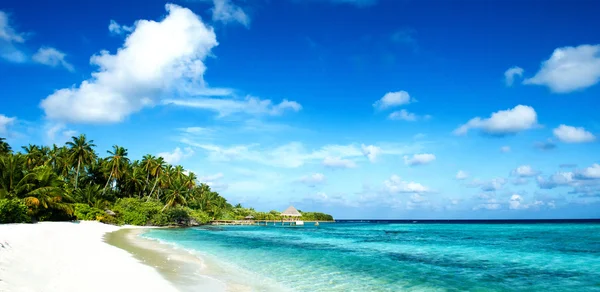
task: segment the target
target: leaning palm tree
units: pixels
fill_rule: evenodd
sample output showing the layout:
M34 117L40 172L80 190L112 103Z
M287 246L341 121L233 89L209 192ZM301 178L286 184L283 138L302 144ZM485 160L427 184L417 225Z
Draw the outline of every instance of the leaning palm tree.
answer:
M114 145L112 151L106 151L111 155L107 159L107 163L110 169L110 174L102 193L104 195L106 188L111 181L113 177L116 183L123 175L127 168L129 162L129 158L125 157L128 155L127 149L118 145Z
M166 165L165 160L161 157L159 157L155 159L154 166L151 170L151 174L155 179L155 181L151 191L149 194L148 199L149 200L153 193L155 189L157 184L161 178L161 176L163 176ZM158 196L157 194L157 198L158 200Z
M74 186L76 190L79 177L81 165L85 165L90 164L95 160L96 155L93 148L97 145L93 144L93 140L86 141L86 137L83 133L78 137L73 136L71 141L67 142L66 144L69 148L69 159L72 164L76 162L77 166L76 171L75 185Z

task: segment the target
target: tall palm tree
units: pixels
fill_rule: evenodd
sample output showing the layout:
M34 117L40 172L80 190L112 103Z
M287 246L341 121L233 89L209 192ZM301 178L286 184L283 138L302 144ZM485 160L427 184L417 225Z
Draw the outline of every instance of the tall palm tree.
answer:
M0 155L8 154L12 152L11 146L7 143L5 138L0 137Z
M110 169L110 174L102 193L104 195L106 188L111 181L111 178L114 178L115 182L119 180L123 175L127 168L129 162L129 158L125 157L128 155L127 149L118 145L114 145L112 151L106 151L111 155L107 159L107 163Z
M93 144L93 140L86 141L86 137L83 133L78 137L73 136L71 141L67 142L66 144L69 148L69 160L73 163L77 164L76 172L75 185L75 190L78 186L77 187L80 171L80 167L83 165L90 164L95 160L96 155L93 148L97 145Z
M155 160L153 168L151 170L151 174L155 179L155 181L152 189L148 197L148 201L149 200L153 193L155 189L157 184L163 175L165 170L166 164L166 163L162 157L159 157L155 159ZM157 198L158 200L158 196L157 194Z
M30 144L27 146L22 146L26 159L25 163L27 168L31 170L37 166L41 165L42 156L43 156L41 149L42 148L36 145Z
M24 169L23 169L25 158L23 154L17 153L12 155L0 156L0 198L10 198L17 197L16 187L19 182L24 176Z
M17 187L27 206L35 213L41 209L55 209L60 210L72 216L73 210L71 205L64 202L66 195L65 191L61 188L62 182L49 166L39 166L22 178Z

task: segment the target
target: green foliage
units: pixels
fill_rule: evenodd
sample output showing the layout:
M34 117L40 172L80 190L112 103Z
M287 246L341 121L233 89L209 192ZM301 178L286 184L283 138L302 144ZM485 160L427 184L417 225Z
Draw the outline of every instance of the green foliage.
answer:
M97 220L105 216L108 216L105 211L102 210L97 208L91 207L89 205L80 203L76 203L75 205L74 203L74 213L75 217L79 220Z
M21 223L30 222L30 218L27 214L27 208L23 201L16 199L0 199L0 223Z
M187 171L181 166L168 165L163 158L145 154L141 161L129 159L127 148L115 145L103 158L94 150L95 144L84 135L78 135L64 145L40 146L31 144L20 148L22 152L14 152L4 139L0 137L0 198L2 204L0 210L0 222L11 222L57 220L96 220L111 224L154 225L161 226L181 224L185 225L204 224L217 219L243 219L250 214L259 220L280 220L279 211L258 212L251 208L243 208L241 204L233 206L206 184L197 182L198 178L195 174ZM306 213L304 217L327 221L331 216L320 213ZM114 210L115 215L107 214L106 209Z
M302 215L300 219L306 221L332 221L334 220L332 216L328 214L317 212L301 212Z

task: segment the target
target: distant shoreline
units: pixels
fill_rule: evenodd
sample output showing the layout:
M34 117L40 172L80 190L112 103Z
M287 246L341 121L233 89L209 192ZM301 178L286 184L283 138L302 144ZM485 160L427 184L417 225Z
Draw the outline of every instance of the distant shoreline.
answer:
M600 219L336 219L335 223L437 223L460 224L523 224L546 223L600 223Z

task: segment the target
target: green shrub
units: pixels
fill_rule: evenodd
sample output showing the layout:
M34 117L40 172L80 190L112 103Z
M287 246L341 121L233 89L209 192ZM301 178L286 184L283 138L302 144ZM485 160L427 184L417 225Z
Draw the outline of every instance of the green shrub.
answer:
M96 220L100 217L108 216L104 211L97 208L91 207L89 205L80 203L78 203L74 204L74 214L78 220Z
M0 223L20 223L31 222L30 218L27 214L27 208L25 204L21 200L15 199L0 199Z
M156 213L158 214L154 214L151 219L151 225L156 226L166 226L170 224L169 216L167 214L163 213Z
M145 225L152 224L152 219L155 219L155 215L161 213L162 207L160 203L153 201L149 201L147 202L143 200L134 198L122 198L117 201L112 210L117 214L117 220L120 224L139 225L143 226Z
M210 219L209 215L205 212L198 210L191 210L190 208L189 213L190 219L196 220L195 221L199 224L205 224L209 222L211 220Z

